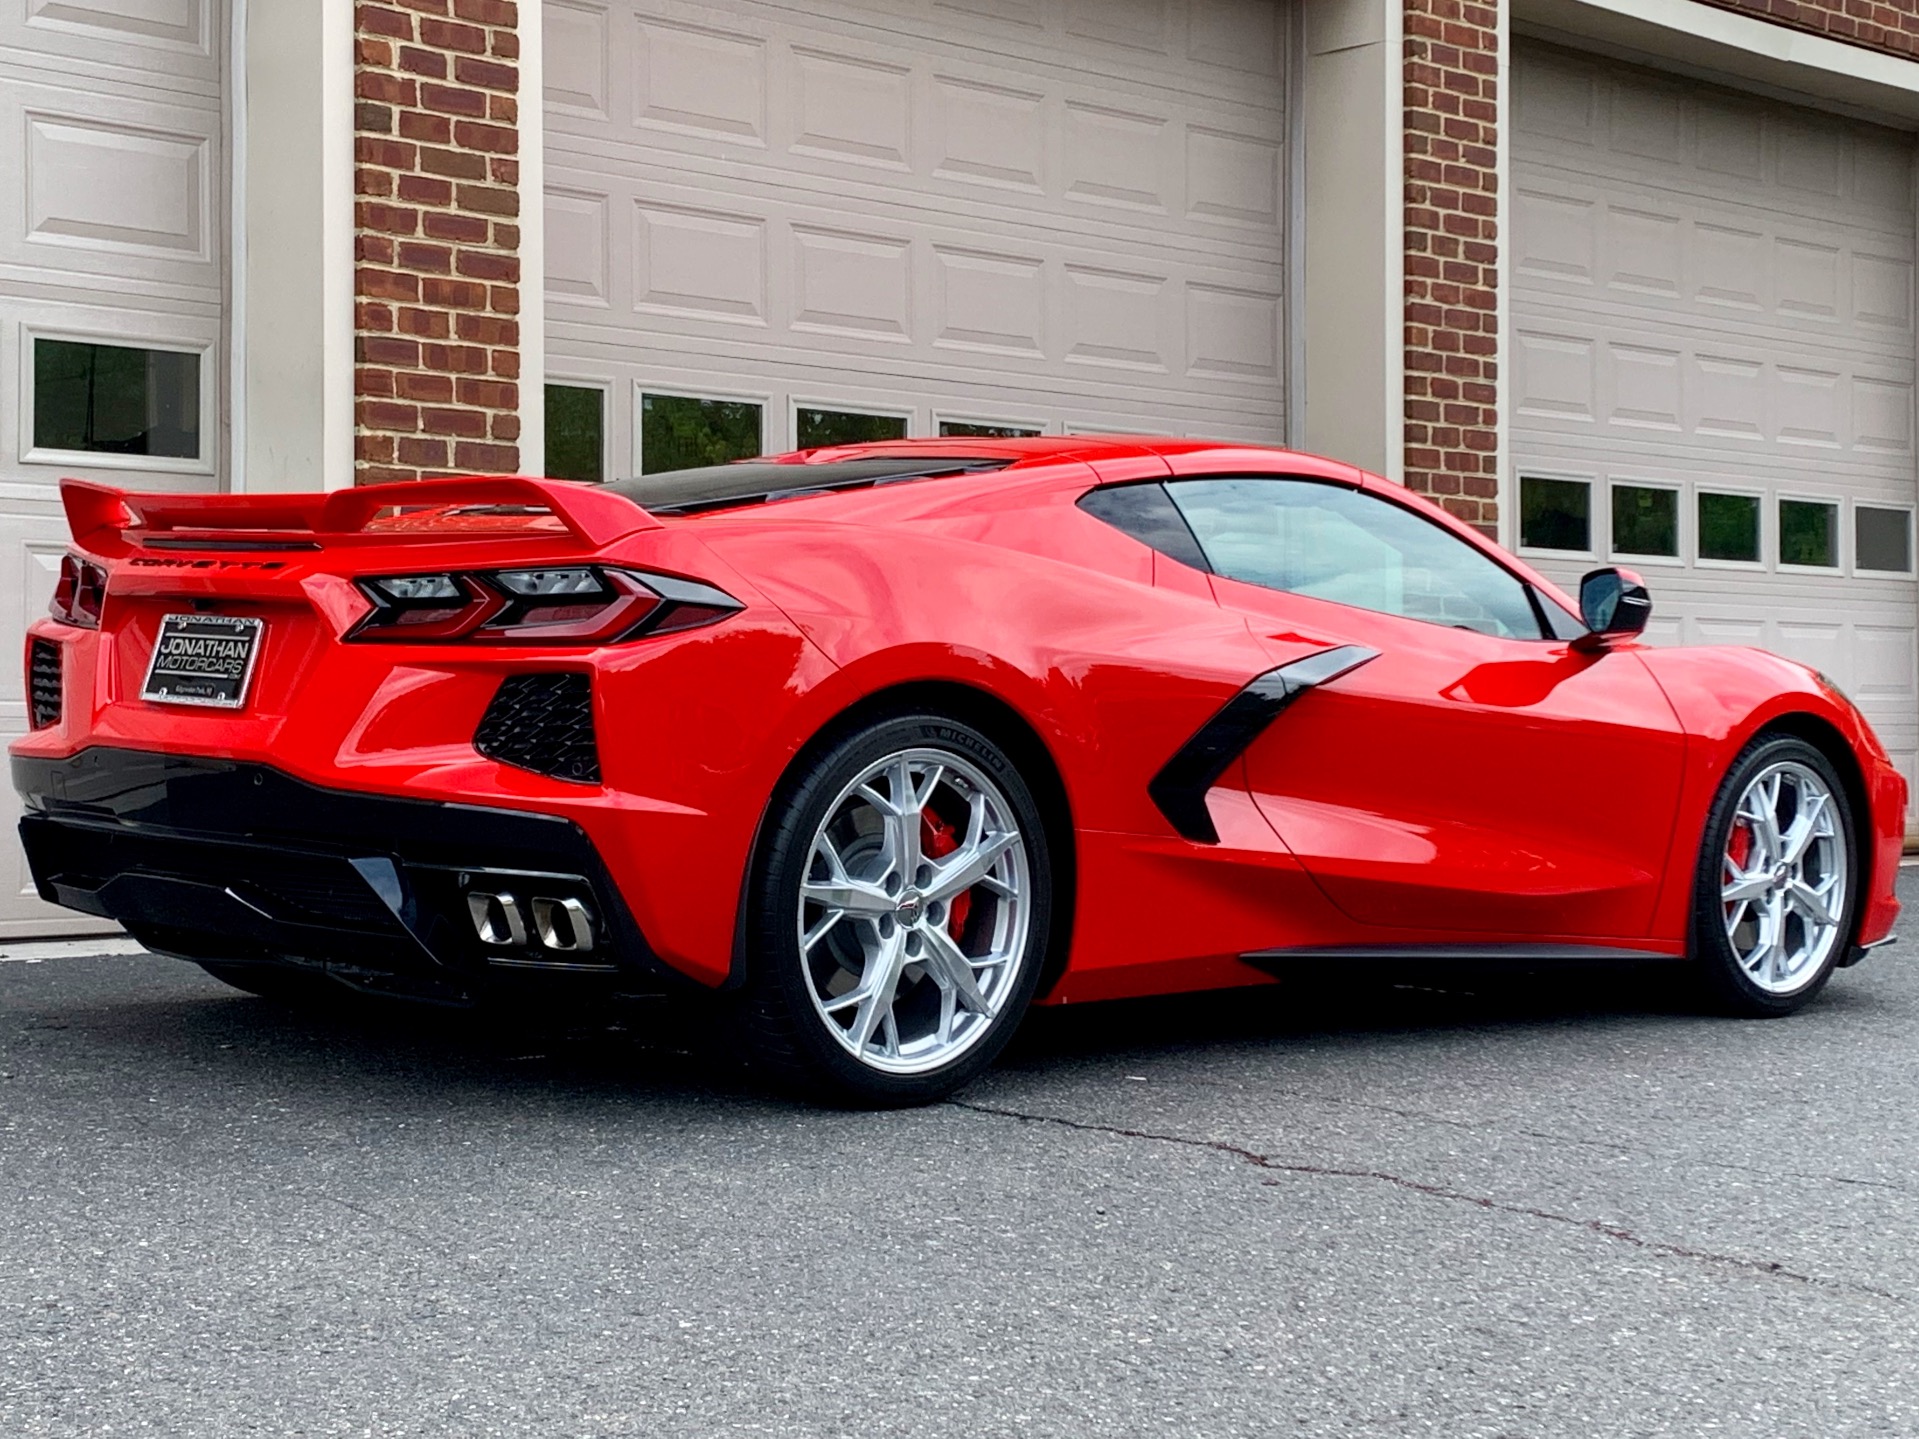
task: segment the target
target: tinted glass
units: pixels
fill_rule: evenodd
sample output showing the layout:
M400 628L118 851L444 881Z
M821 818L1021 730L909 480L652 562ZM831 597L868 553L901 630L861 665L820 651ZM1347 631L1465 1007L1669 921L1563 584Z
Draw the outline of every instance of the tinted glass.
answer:
M1193 534L1161 483L1144 483L1108 487L1090 492L1078 502L1081 508L1163 554L1204 571L1210 567Z
M37 448L189 459L201 458L200 413L200 354L107 344L36 338L34 342L34 404L32 444Z
M1042 432L1037 428L986 424L961 421L940 421L939 434L943 437L970 437L1010 439L1036 437Z
M1542 638L1541 625L1522 582L1476 548L1400 505L1341 486L1293 480L1222 479L1173 482L1167 488L1214 570L1235 579L1342 604L1501 636Z
M1700 559L1754 562L1760 559L1760 500L1755 496L1701 492L1697 498L1698 522L1698 551Z
M1780 563L1790 565L1836 567L1838 563L1837 506L1832 504L1781 499L1779 503Z
M1522 546L1586 552L1592 548L1590 527L1591 487L1588 482L1522 476L1520 483L1520 525Z
M546 474L554 478L590 482L604 481L604 420L605 394L600 388L549 384L545 388L545 424Z
M762 406L754 402L667 395L644 394L641 403L642 474L655 474L755 457L762 453Z
M1612 544L1614 552L1652 556L1678 556L1678 494L1676 490L1649 486L1613 485L1611 492L1613 529Z
M796 448L800 449L901 439L907 435L907 420L900 416L818 409L800 408L796 417Z
M1855 508L1855 564L1858 569L1902 573L1911 570L1911 516L1909 511L1860 505Z

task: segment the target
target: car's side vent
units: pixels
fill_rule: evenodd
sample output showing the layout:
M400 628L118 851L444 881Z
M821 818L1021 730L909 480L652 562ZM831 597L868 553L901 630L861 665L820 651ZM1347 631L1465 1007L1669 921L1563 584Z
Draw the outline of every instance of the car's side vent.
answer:
M592 713L591 678L585 673L571 671L518 674L505 678L477 728L474 747L487 758L567 781L598 784L601 778Z
M35 730L58 724L62 714L62 669L61 648L57 643L35 636L31 639L29 652L30 712L31 725Z

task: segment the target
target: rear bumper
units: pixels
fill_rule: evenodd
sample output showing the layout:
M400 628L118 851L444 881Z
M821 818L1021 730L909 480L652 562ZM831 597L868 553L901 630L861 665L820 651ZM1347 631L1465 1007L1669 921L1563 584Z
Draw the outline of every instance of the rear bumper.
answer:
M25 803L19 830L37 889L50 902L118 921L150 947L196 959L287 962L317 966L362 987L456 999L499 971L597 974L658 987L688 981L656 959L587 834L570 819L537 813L345 791L313 786L266 765L96 746L64 759L13 756L12 778ZM476 895L510 896L522 917L498 943L481 938ZM545 937L531 920L535 898L585 914L586 947L568 925Z

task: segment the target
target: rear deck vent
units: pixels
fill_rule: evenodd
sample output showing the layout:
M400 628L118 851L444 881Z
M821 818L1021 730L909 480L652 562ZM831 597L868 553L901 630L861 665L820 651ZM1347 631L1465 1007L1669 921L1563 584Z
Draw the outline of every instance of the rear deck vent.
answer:
M593 724L590 676L577 672L551 672L513 675L504 680L477 728L474 741L476 749L488 758L566 781L597 784L602 779Z
M35 730L58 724L62 714L62 666L60 645L39 637L31 639L29 664L31 725Z

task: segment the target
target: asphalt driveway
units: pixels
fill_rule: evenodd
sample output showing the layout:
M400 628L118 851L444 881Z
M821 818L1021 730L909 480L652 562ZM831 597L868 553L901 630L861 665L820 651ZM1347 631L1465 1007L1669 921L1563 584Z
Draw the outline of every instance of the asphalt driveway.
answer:
M294 1012L237 994L178 961L127 955L0 962L0 1435L814 1435L1815 1436L1919 1434L1919 943L1842 974L1815 1009L1783 1023L1701 1017L1658 975L1504 979L1422 988L1365 984L1094 1008L1040 1017L1000 1068L952 1104L882 1116L813 1111L763 1096L683 1013L640 1004L581 1020L365 1010Z

